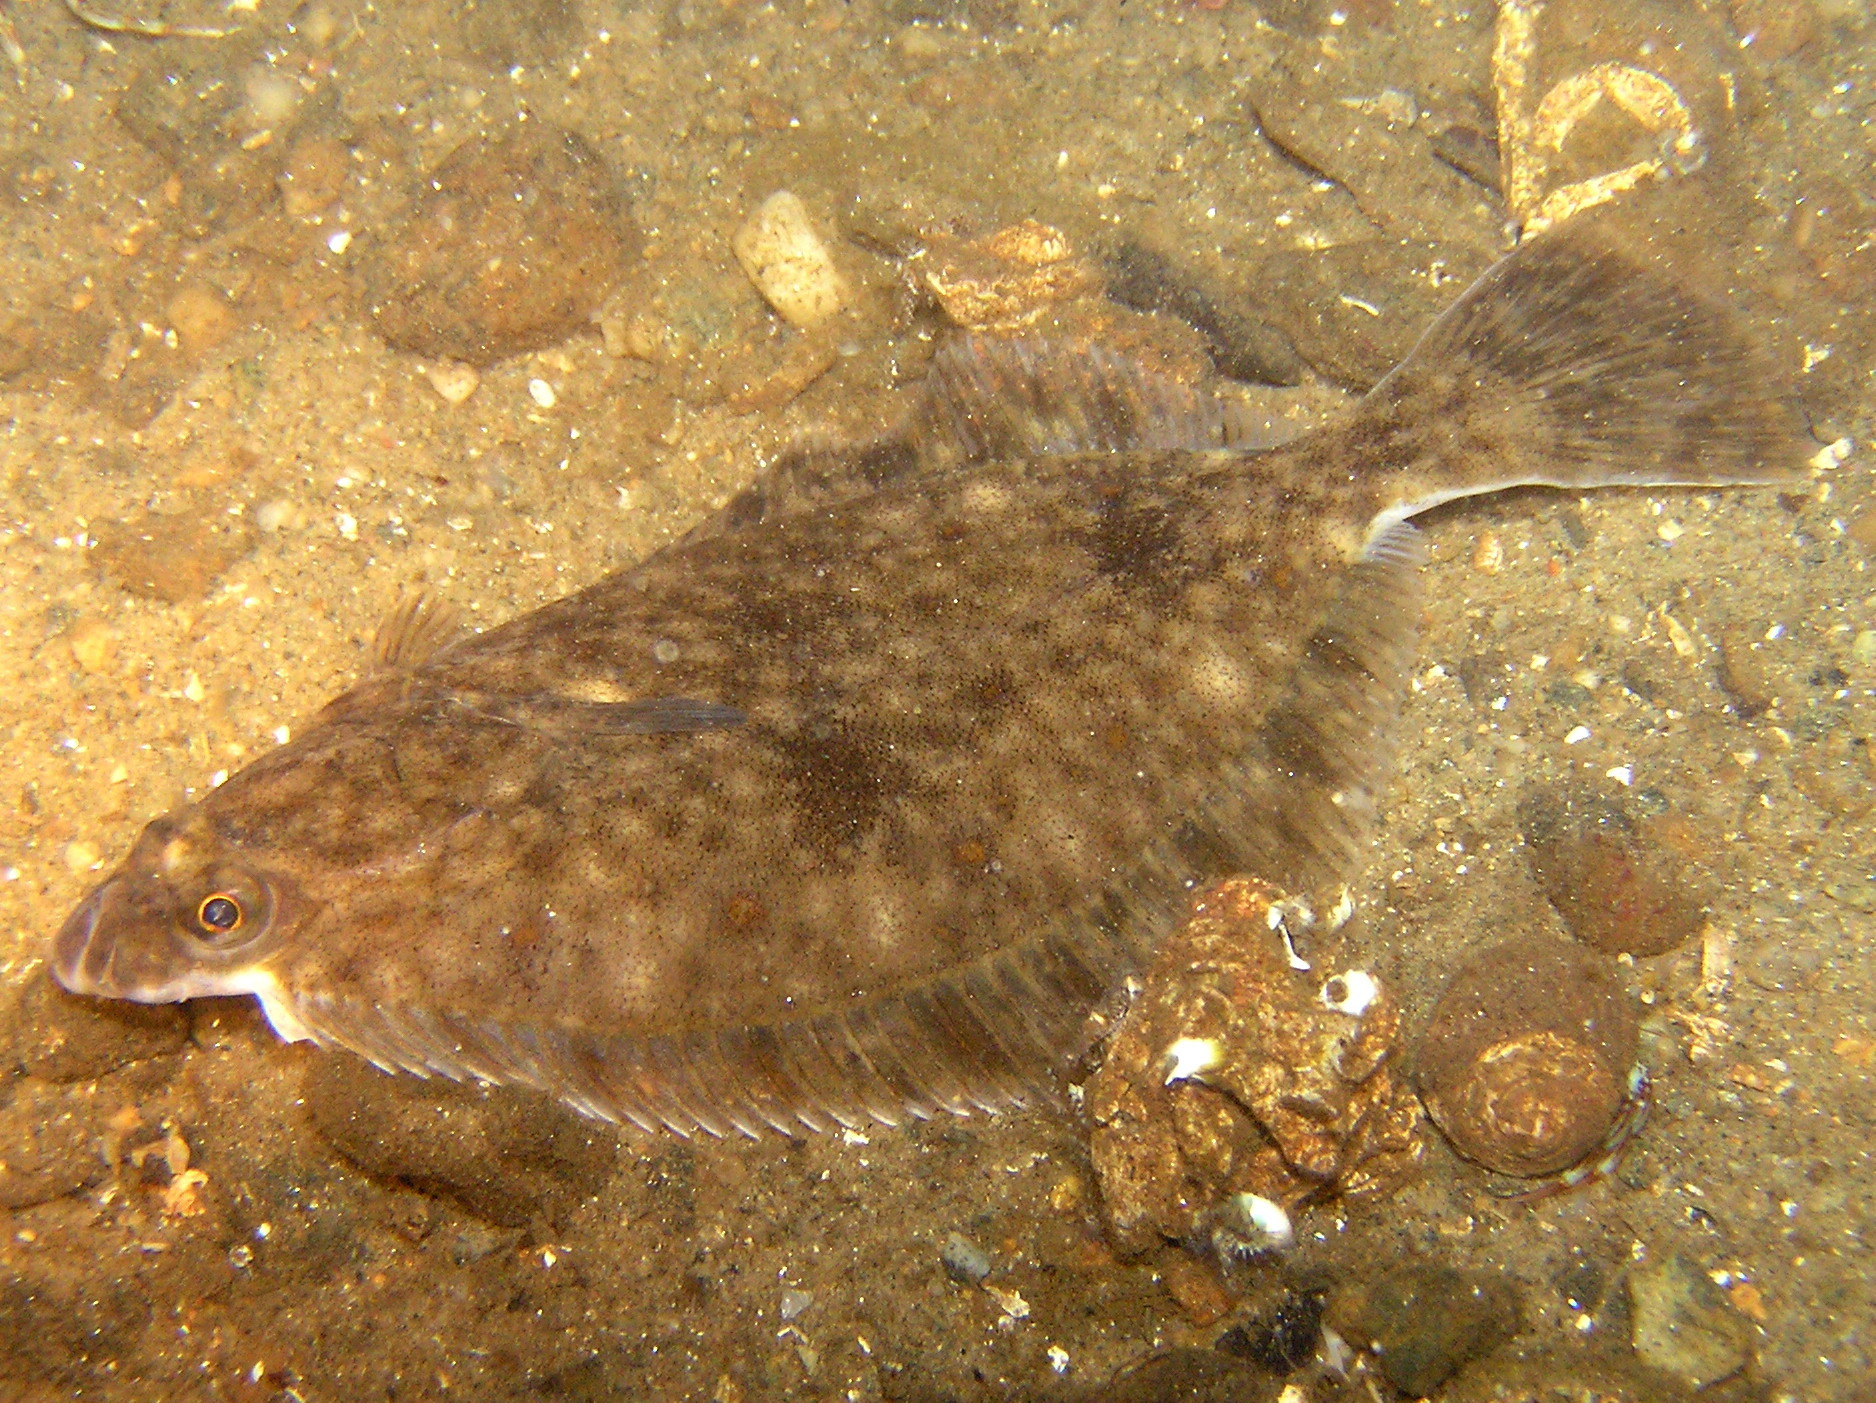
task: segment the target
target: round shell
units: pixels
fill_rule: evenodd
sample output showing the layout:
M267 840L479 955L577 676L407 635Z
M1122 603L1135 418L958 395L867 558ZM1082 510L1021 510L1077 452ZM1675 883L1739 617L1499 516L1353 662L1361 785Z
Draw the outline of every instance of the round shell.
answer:
M1608 965L1557 941L1524 937L1493 947L1467 962L1449 983L1415 1049L1415 1069L1419 1090L1431 1116L1459 1153L1495 1171L1523 1177L1549 1175L1577 1163L1601 1145L1622 1109L1638 1045L1637 1009Z

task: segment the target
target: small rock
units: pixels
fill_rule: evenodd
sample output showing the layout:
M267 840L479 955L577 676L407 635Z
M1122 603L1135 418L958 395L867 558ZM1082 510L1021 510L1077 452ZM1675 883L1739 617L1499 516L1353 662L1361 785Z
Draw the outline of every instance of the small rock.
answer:
M390 344L425 356L446 357L479 366L562 341L588 323L636 250L637 238L616 182L600 156L579 137L532 121L510 137L493 141L473 141L456 150L434 171L415 210L366 268L367 284L378 329Z
M1214 1324L1232 1308L1233 1300L1227 1292L1215 1262L1180 1253L1167 1255L1158 1267L1161 1283L1192 1325L1203 1328Z
M789 1288L782 1291L778 1304L778 1314L783 1323L792 1323L806 1313L814 1303L814 1295L810 1292Z
M465 403L479 389L480 375L474 366L462 362L447 360L425 367L423 374L439 396L452 405Z
M1776 689L1768 670L1760 641L1753 631L1736 625L1730 625L1720 629L1718 681L1742 719L1751 720L1765 713L1776 701Z
M80 667L88 674L98 674L107 669L115 653L118 636L109 625L100 620L87 618L79 621L71 630L69 640L72 652Z
M1751 1324L1730 1306L1717 1286L1694 1265L1678 1254L1635 1269L1628 1277L1632 1345L1643 1362L1700 1389L1741 1372L1750 1360Z
M960 1284L971 1284L981 1282L990 1274L991 1258L987 1252L970 1239L957 1232L951 1232L941 1251L941 1260L947 1277Z
M1522 1327L1521 1304L1516 1289L1504 1279L1431 1264L1405 1264L1335 1294L1326 1318L1344 1337L1369 1347L1379 1358L1379 1369L1393 1386L1415 1397L1427 1397L1468 1363L1515 1336Z
M18 1081L12 1100L0 1110L0 1209L12 1210L56 1199L91 1186L103 1177L106 1167L99 1151L99 1134L85 1111L95 1107L62 1089L32 1076Z
M188 1038L189 1020L181 1005L141 1005L118 1000L101 1000L69 994L44 977L30 982L23 991L17 1009L17 1024L8 1060L31 1076L53 1082L92 1081L132 1062L168 1055L180 1050Z
M811 327L837 314L846 303L849 293L829 251L800 198L784 189L771 194L731 238L732 248L745 273L778 315L796 327Z
M283 206L289 215L297 218L319 213L337 200L349 177L350 155L344 144L329 136L308 136L297 141L291 149L278 179Z
M94 559L104 573L127 592L171 604L188 602L204 596L216 578L249 551L252 543L245 528L224 513L195 508L172 515L145 513L127 521L101 525Z
M1519 803L1518 814L1533 875L1578 940L1607 953L1644 957L1666 953L1697 935L1705 924L1705 903L1680 873L1686 863L1651 840L1654 824L1634 821L1615 800L1586 791L1547 788L1531 790Z
M541 1093L388 1076L357 1057L335 1054L314 1059L307 1078L305 1098L316 1128L347 1158L368 1174L403 1183L430 1195L451 1199L469 1212L501 1227L527 1227L540 1218L556 1223L607 1180L617 1152L616 1133L581 1119Z
M198 282L182 287L166 305L165 314L186 355L199 358L231 337L241 327L229 300L216 289Z

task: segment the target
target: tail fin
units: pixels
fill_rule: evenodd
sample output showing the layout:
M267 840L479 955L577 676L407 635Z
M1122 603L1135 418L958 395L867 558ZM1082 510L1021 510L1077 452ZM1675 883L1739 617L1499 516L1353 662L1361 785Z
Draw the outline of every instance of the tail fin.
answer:
M1410 356L1368 394L1357 413L1333 432L1352 436L1347 448L1379 475L1380 515L1375 531L1441 502L1522 485L1565 487L1750 484L1786 481L1801 465L1795 410L1764 358L1729 315L1583 228L1568 226L1525 245L1487 271L1426 333Z

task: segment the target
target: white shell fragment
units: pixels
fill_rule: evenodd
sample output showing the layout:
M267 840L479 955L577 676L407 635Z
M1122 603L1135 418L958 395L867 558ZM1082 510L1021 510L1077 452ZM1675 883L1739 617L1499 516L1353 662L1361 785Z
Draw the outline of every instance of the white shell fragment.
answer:
M1320 1002L1328 1009L1358 1018L1364 1015L1380 994L1380 983L1368 972L1361 970L1351 970L1326 980L1319 993Z
M1162 1057L1162 1064L1166 1069L1164 1084L1169 1086L1178 1082L1201 1077L1203 1073L1220 1065L1223 1060L1223 1047L1214 1039L1180 1038L1169 1045Z
M787 322L801 328L811 327L837 314L847 302L847 286L801 200L790 191L772 193L732 237L732 248L742 268L771 307Z
M1295 1235L1291 1217L1281 1204L1263 1196L1248 1192L1235 1195L1219 1205L1212 1233L1213 1246L1220 1256L1238 1260L1248 1260L1267 1253L1285 1251L1294 1245Z

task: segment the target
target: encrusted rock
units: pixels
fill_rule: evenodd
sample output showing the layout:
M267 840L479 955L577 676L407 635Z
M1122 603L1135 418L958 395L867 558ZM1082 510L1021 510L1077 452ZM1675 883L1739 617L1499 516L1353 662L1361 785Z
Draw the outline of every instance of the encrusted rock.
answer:
M588 322L636 249L637 236L614 178L599 155L577 135L531 123L501 141L471 141L451 154L433 173L410 218L390 239L367 270L370 296L378 329L390 344L424 355L449 358L480 366L561 341Z
M1280 894L1261 882L1239 878L1213 889L1162 949L1087 1090L1092 1151L1109 1239L1121 1253L1141 1254L1166 1240L1234 1252L1281 1245L1287 1214L1311 1199L1380 1194L1394 1187L1421 1155L1418 1104L1392 1071L1401 1021L1380 983L1361 970L1336 973L1294 968L1283 937Z

